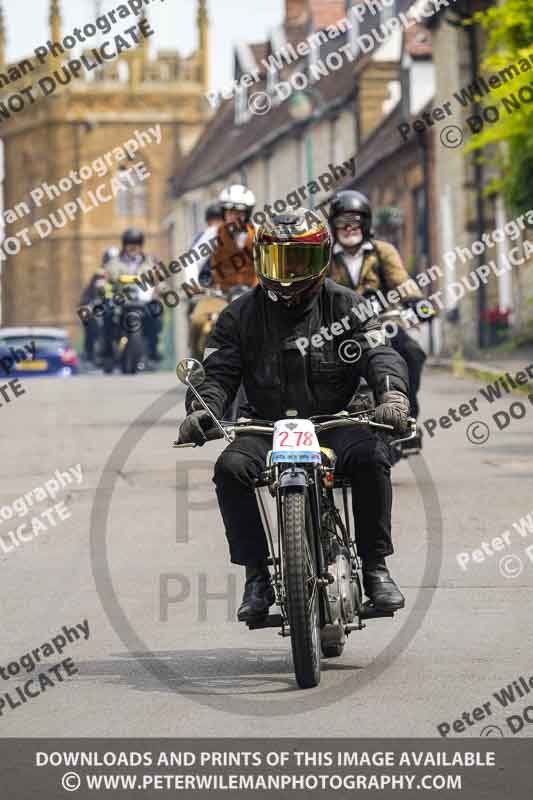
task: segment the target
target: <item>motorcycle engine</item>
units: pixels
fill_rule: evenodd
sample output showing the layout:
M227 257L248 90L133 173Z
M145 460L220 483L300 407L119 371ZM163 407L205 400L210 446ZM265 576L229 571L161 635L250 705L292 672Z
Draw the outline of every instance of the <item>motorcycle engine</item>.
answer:
M339 551L333 561L329 563L328 568L329 573L334 576L335 580L327 587L327 596L331 614L331 618L334 623L338 621L345 623L353 621L356 612L357 604L355 594L357 590L351 579L351 566L350 561L343 552Z

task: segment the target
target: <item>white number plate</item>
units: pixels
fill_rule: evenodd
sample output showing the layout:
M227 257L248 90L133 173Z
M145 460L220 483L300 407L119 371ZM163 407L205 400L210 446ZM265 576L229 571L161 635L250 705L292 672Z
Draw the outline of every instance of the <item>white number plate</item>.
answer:
M292 418L275 422L274 431L272 457L272 463L287 462L302 462L321 463L321 456L320 447L313 424L310 420Z

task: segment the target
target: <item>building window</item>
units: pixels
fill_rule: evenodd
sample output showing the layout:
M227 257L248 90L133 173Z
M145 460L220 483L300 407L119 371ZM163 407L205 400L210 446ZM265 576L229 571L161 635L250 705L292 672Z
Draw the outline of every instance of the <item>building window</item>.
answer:
M118 174L118 178L122 185L122 189L117 193L118 211L119 215L125 217L147 217L147 193L146 184L140 180L137 174L133 170L129 170L125 167L120 167Z
M248 88L245 86L239 85L236 90L235 95L235 125L241 125L248 121L250 115L248 105Z
M267 70L266 85L266 90L269 95L273 95L275 104L279 104L279 98L277 93L274 95L274 90L274 86L275 87L279 81L279 70L273 65Z

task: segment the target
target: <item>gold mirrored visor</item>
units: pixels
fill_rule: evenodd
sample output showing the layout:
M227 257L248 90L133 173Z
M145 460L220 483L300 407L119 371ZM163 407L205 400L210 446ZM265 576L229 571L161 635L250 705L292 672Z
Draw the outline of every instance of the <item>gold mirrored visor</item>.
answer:
M268 279L285 284L289 284L314 277L320 275L328 265L330 257L330 250L329 241L319 244L274 243L255 245L255 263L257 272Z

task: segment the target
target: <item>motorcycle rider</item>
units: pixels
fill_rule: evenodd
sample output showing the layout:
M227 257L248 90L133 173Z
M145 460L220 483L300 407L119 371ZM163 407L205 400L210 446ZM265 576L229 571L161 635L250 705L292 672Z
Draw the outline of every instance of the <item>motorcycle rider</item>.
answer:
M217 232L219 227L224 221L224 211L220 202L216 201L211 203L206 207L205 214L206 230L214 229ZM211 259L208 259L202 267L199 273L198 281L201 286L210 286L212 282L212 272ZM191 246L194 247L198 244L203 234L199 234L193 241Z
M107 264L105 271L107 282L114 286L121 275L136 275L154 266L154 259L144 253L145 234L142 230L135 228L128 228L122 235L122 248L116 257ZM147 345L148 357L153 363L161 360L158 350L158 341L163 325L161 316L146 312L143 317L143 332ZM121 332L114 320L113 310L111 306L104 316L105 356L106 371L112 370L113 354L113 345L116 339L120 336Z
M341 284L347 286L361 294L369 296L378 289L385 293L409 281L409 277L398 252L392 244L374 238L372 230L372 210L367 197L359 192L351 190L342 190L335 194L330 203L329 222L335 241L331 271L331 278ZM426 355L422 348L401 326L391 340L392 347L401 354L407 364L409 375L409 397L412 416L418 417L419 407L417 396ZM414 282L410 281L405 288L401 301L404 307L413 308L424 297Z
M109 262L118 257L120 250L116 247L110 247L105 250L102 257L100 266L94 274L82 294L80 300L80 306L90 306L95 303L100 303L104 294L104 289L106 281L106 267ZM84 323L84 356L87 361L95 363L95 355L94 348L100 334L101 324L100 320L92 313Z
M220 419L233 399L242 379L254 417L268 420L336 413L344 408L356 390L360 377L364 377L377 395L376 420L403 432L409 411L406 362L387 344L370 347L366 334L382 329L377 315L362 323L351 309L363 301L359 295L325 277L331 254L331 238L326 224L313 212L302 208L294 213L276 216L258 230L253 256L260 284L224 309L208 342L204 363L206 380L197 388L215 415ZM392 493L388 445L369 428L347 428L320 433L320 443L336 450L338 470L351 478L358 550L362 560L365 592L377 608L391 610L402 608L405 599L386 567L385 557L392 554L391 521ZM225 449L215 465L214 481L233 563L246 566L245 592L237 616L241 622L265 615L273 601L273 591L266 561L268 554L266 539L252 485L262 472L271 442L264 436L242 435ZM199 445L219 436L208 414L189 391L186 400L187 415L179 430L179 443L194 442ZM360 344L361 356L355 363L346 363L338 353L344 340L354 340ZM313 334L329 329L337 321L346 320L345 332L341 337L324 337L319 347ZM304 356L294 342L305 335L309 344Z
M212 244L216 241L211 258L204 258L197 262L192 269L187 267L186 274L187 281L182 287L190 298L199 293L200 276L204 271L207 261L210 261L211 287L226 295L235 285L256 286L257 279L254 267L252 249L256 230L250 220L255 204L255 196L251 191L241 184L234 184L224 189L219 196L219 202L223 215L223 221L217 225L210 225L196 244L197 248L202 243ZM220 311L221 306L220 297L199 297L190 318L190 335L189 340L191 352L198 355L203 328L211 313Z

